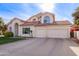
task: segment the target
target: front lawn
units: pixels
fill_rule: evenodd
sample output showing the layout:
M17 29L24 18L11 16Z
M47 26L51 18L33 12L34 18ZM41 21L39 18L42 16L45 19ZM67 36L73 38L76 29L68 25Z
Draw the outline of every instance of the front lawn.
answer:
M23 37L15 37L17 38L10 37L12 38L8 37L4 37L0 38L0 44L4 44L17 41L21 40L25 40L24 39Z

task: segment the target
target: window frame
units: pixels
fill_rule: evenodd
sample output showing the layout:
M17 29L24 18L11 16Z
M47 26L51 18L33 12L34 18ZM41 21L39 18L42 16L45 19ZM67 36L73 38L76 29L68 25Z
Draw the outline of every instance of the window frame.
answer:
M22 28L22 33L25 34L30 34L30 28Z
M50 21L50 19L51 21L50 16L44 16L43 21L43 23L47 24L52 23ZM47 19L46 20L46 18L47 18Z

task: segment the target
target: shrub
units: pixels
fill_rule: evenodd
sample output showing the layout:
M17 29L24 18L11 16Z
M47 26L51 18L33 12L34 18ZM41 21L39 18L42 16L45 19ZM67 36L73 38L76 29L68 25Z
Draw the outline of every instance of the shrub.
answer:
M13 37L13 35L14 37L13 32L8 32L4 33L4 36L7 37Z

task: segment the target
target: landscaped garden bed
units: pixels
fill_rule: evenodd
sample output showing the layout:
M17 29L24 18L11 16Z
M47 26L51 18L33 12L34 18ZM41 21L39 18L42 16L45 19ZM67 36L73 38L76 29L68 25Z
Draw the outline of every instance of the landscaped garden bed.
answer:
M24 40L26 38L22 37L0 37L0 45L3 44L9 43L21 40Z

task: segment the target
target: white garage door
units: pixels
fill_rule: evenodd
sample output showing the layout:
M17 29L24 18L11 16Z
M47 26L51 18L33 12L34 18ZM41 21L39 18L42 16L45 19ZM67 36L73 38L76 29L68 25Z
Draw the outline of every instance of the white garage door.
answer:
M46 32L48 31L44 30L36 30L36 37L46 37Z
M66 29L52 29L54 30L50 30L46 31L49 33L47 33L49 38L68 38L69 36L69 31Z
M50 30L46 30L42 29L44 30L40 29L36 31L36 37L40 37L49 38L69 38L70 35L69 30L65 29L56 29Z

